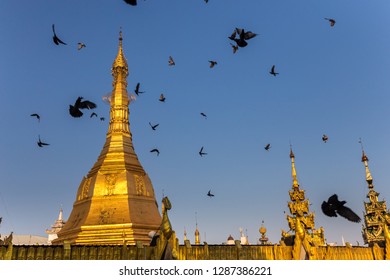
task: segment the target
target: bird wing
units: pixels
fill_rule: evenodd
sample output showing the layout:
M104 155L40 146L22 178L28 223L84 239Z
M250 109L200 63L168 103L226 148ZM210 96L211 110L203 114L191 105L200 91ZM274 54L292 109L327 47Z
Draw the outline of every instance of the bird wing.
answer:
M248 31L244 33L244 39L247 40L248 40L255 37L256 35L257 37L257 34L250 31Z
M341 216L352 222L359 223L361 220L359 216L353 211L348 207L344 206L340 206L337 210L337 213Z
M331 205L324 201L323 202L321 206L321 208L323 212L326 216L333 217L337 217L337 215L334 209L331 208Z
M135 6L137 5L137 0L124 0L124 2L130 5Z
M328 204L338 205L340 202L338 199L338 198L337 194L334 194L328 198Z
M92 109L96 108L96 104L90 101L87 100L85 101L80 102L79 108L82 109Z

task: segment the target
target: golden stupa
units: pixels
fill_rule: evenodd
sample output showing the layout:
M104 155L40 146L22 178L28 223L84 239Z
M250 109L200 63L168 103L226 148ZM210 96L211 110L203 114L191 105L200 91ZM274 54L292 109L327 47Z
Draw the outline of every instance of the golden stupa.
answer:
M87 175L81 181L73 207L72 211L64 227L58 234L58 238L53 240L52 244L62 244L66 241L72 244L135 244L137 240L145 244L151 242L148 234L152 231L157 231L161 223L161 218L150 178L141 165L134 150L129 122L129 108L130 100L127 90L128 65L122 49L122 35L120 32L118 53L112 66L113 86L110 102L110 121L105 144L97 161Z

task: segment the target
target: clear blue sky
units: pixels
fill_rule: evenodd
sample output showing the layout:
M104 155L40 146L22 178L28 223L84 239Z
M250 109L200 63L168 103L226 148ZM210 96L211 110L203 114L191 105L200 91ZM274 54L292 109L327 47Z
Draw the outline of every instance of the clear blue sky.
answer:
M288 212L289 191L292 184L289 151L291 142L295 155L299 182L311 204L310 210L315 212L316 227L324 226L327 241L341 243L341 237L350 242L363 244L360 224L354 224L342 218L330 218L322 215L320 204L335 192L361 217L368 190L361 158L360 136L367 153L376 191L390 203L389 143L390 69L390 2L386 0L368 1L302 1L210 0L208 4L201 0L146 0L133 7L121 0L111 1L6 1L0 1L0 125L2 136L0 140L0 216L4 217L0 229L1 234L9 233L43 235L57 217L61 205L66 220L72 209L78 186L95 162L103 146L108 126L109 108L101 98L112 90L111 65L117 53L119 29L123 31L123 47L129 66L128 91L132 92L139 81L144 92L130 107L130 124L135 149L141 163L152 180L159 205L163 194L169 196L173 207L169 214L173 226L182 243L184 227L193 242L196 216L202 241L221 243L231 234L238 239L240 226L246 231L252 244L261 236L258 231L263 219L271 242L279 242L281 229L289 230L284 211ZM67 109L79 95L97 103L96 113L106 118L105 122L89 118L89 111L80 119L71 118ZM237 26L259 34L234 55L228 37ZM56 26L56 33L67 45L55 46L52 41L52 23ZM37 147L38 135L51 146L42 148ZM280 74L275 77L268 73L273 64ZM160 148L160 157L148 152L154 147ZM337 20L333 29L326 20L326 16ZM202 145L208 155L202 158L197 154ZM168 67L168 56L174 57L175 67ZM162 92L167 97L164 105L157 100ZM87 48L77 51L77 42L84 42ZM219 63L210 70L208 60L215 60ZM216 194L213 199L205 195L210 188ZM40 113L41 122L29 116L33 113ZM153 132L148 122L161 124ZM325 132L330 140L324 144L321 138ZM271 142L271 149L267 152L263 147ZM201 118L200 112L207 113L208 119Z

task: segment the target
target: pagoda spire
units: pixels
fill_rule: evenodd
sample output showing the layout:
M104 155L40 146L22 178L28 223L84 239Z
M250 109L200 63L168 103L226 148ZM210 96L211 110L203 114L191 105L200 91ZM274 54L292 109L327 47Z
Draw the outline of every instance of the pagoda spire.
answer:
M111 68L113 78L110 102L110 120L105 143L97 160L89 172L80 183L73 208L67 223L58 235L58 239L54 240L53 244L62 244L65 240L77 244L134 244L138 241L148 245L150 241L149 232L159 230L161 218L150 178L141 165L135 152L132 141L132 135L130 131L129 112L130 99L127 90L128 64L124 54L122 31L120 31L118 51Z
M362 157L361 161L363 162L365 168L366 182L367 182L369 191L366 197L369 199L369 202L364 202L365 213L364 216L364 224L362 227L362 234L364 242L370 246L372 246L376 243L381 246L388 245L390 244L390 240L388 235L385 234L389 232L390 220L390 215L387 210L386 202L383 200L379 202L379 193L374 190L373 179L371 173L369 169L368 164L369 159L365 153L361 140L360 139L360 143L362 147Z
M309 211L309 201L305 196L305 191L301 189L297 178L297 174L295 166L295 155L290 144L290 154L292 173L292 189L289 191L290 201L288 205L291 215L287 215L287 219L290 230L286 232L282 229L282 239L287 243L294 243L293 253L293 259L311 258L309 253L313 244L320 245L325 245L323 229L317 230L314 227L314 213ZM296 234L292 235L287 232L293 232Z

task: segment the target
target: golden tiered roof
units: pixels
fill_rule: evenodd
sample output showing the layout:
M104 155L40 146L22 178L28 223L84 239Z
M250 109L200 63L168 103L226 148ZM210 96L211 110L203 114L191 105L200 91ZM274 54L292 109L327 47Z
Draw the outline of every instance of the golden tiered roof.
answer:
M58 234L58 239L54 240L52 244L60 244L66 241L76 244L134 244L138 241L145 244L150 243L149 232L158 230L161 222L161 218L158 208L153 187L151 181L141 165L134 150L129 122L129 108L130 100L127 90L128 65L123 52L122 39L122 32L120 32L118 53L112 65L113 87L110 100L110 118L106 141L98 159L87 175L81 181L71 214L65 226Z

